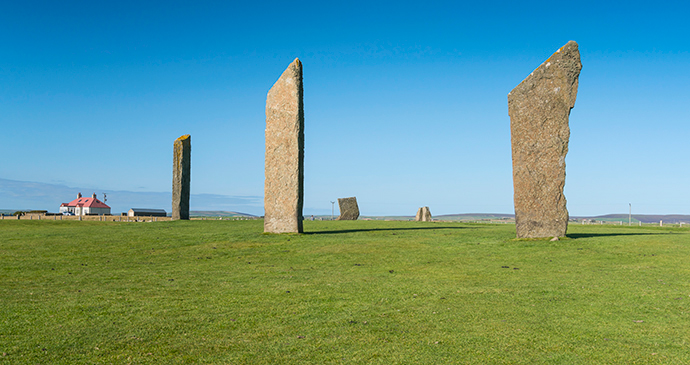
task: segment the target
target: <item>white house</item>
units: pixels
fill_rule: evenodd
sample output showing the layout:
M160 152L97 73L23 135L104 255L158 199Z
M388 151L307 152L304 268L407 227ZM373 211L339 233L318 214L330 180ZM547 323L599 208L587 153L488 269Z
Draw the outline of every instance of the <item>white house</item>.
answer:
M81 193L78 193L78 198L69 203L62 203L58 211L63 214L86 215L107 215L111 214L111 208L107 205L96 198L96 194L94 193L91 198L86 198L82 197Z

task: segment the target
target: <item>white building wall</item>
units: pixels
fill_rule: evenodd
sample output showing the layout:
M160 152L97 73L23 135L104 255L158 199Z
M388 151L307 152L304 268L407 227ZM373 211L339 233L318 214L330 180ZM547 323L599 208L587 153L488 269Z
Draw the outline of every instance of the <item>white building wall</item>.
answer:
M82 215L91 214L96 214L101 215L110 214L110 208L101 208L89 207L85 207L84 206Z

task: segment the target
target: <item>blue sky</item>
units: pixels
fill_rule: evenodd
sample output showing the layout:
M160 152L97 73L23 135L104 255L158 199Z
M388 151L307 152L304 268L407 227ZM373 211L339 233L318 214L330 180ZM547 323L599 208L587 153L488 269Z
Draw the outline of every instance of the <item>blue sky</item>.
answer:
M170 192L172 169L172 142L182 134L192 134L192 194L262 197L266 93L295 56L303 62L305 99L305 214L329 214L332 199L356 195L363 215L413 215L419 206L429 205L433 214L513 211L508 93L557 49L571 39L579 43L583 66L577 102L570 116L571 135L565 191L571 216L626 212L630 202L635 213L690 213L690 171L687 167L690 88L690 29L687 21L688 5L682 2L629 3L583 2L262 2L32 2L5 3L0 14L0 122L3 133L0 179L45 183L100 191ZM0 208L36 208L58 210L46 201L46 206L16 207L6 191L0 194ZM191 201L191 209L208 209L207 203ZM261 215L260 204L241 208ZM240 209L228 203L224 210Z

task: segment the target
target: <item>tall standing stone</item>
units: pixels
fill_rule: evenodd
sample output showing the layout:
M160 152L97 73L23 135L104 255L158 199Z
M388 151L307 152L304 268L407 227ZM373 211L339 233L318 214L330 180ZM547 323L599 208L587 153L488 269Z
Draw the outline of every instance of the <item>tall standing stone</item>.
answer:
M180 219L189 220L190 185L191 175L191 135L184 135L175 140L174 145L173 177L172 200L172 219L176 220Z
M339 206L340 214L337 220L357 220L359 216L359 211L357 202L356 197L349 197L347 198L338 198L338 202Z
M268 93L266 105L266 127L265 136L266 140L265 165L264 232L271 233L303 232L302 220L303 200L304 156L304 119L303 96L302 65L299 59L295 59L284 72Z
M419 208L415 218L415 221L419 221L428 222L432 221L432 217L428 206L424 206L426 207L421 207Z
M570 133L569 124L569 114L575 103L578 86L578 78L582 67L577 43L572 40L557 51L508 94L508 103L511 122L511 133L516 230L518 238L551 237L565 237L569 217L563 192L565 183L565 158L567 153Z

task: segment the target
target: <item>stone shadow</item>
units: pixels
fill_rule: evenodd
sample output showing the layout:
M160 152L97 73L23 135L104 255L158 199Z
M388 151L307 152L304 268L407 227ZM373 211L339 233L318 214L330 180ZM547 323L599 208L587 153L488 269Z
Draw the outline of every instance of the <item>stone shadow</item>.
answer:
M635 236L658 235L663 235L674 234L672 233L667 233L662 232L658 233L580 233L566 234L566 237L573 239L586 238L600 237L617 236Z
M303 232L303 234L334 234L343 233L366 232L389 231L403 231L426 230L434 230L457 229L476 229L479 227L403 227L399 228L373 228L353 229L333 230L329 231L325 231Z

